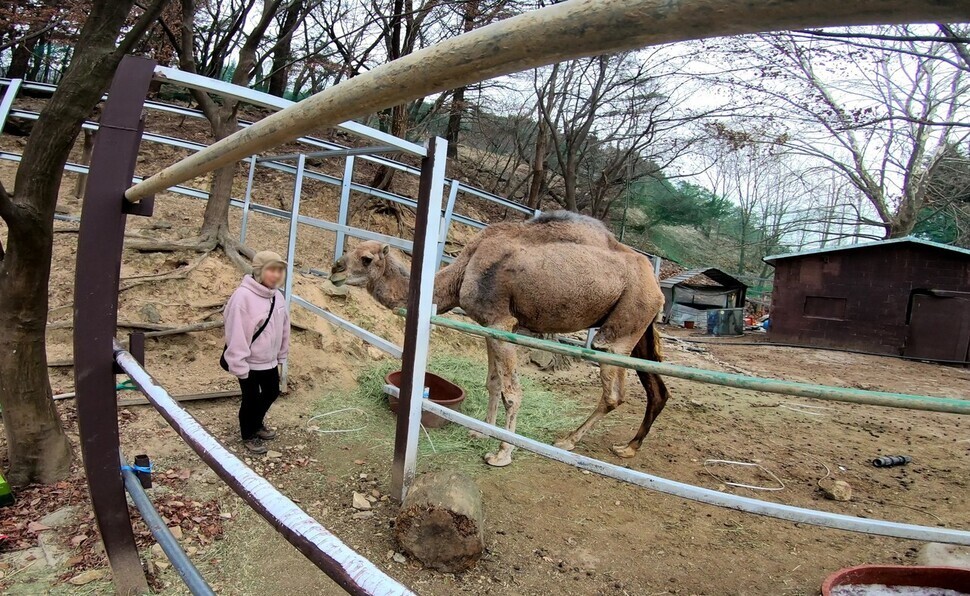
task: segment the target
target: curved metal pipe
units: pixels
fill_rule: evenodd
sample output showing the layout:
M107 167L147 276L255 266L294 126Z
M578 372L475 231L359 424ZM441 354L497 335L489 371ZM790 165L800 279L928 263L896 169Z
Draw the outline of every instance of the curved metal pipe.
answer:
M796 28L922 22L959 22L970 14L964 0L733 0L572 0L509 18L412 53L329 88L268 117L172 165L125 192L133 202L266 149L293 140L307 130L331 127L406 101L504 75L565 60L685 40Z

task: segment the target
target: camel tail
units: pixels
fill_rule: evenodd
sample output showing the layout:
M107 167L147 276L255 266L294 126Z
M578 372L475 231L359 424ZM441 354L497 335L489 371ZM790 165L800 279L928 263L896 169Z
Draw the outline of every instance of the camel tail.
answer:
M638 377L646 392L647 402L644 417L636 436L630 442L627 449L634 452L638 449L647 435L653 423L663 410L670 395L662 378L658 374L637 371ZM662 358L661 338L655 324L651 323L633 349L631 357L661 362Z

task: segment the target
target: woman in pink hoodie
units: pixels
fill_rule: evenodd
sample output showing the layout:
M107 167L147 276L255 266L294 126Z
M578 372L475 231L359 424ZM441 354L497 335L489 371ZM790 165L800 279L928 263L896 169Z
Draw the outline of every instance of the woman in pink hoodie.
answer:
M263 250L254 256L252 275L245 276L226 304L224 313L226 350L224 356L230 372L239 379L242 397L239 413L240 433L245 446L249 451L259 454L268 452L262 441L274 439L277 433L265 427L264 419L267 412L280 393L280 378L278 369L286 360L289 347L290 324L286 301L281 292L277 289L284 279L286 263L277 253Z

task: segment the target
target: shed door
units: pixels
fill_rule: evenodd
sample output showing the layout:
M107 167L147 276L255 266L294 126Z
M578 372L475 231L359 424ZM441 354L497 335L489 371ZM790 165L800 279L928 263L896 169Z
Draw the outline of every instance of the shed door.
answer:
M904 355L916 358L965 362L970 358L970 297L944 297L915 293L912 297L912 308L907 340L904 349Z

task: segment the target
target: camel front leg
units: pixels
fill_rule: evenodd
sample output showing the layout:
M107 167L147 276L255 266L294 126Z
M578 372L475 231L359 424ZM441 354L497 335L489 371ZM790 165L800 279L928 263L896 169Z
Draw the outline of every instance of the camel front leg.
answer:
M494 425L497 415L497 401L496 397L500 397L506 410L506 421L505 428L511 432L515 431L517 415L522 399L522 391L516 370L516 354L514 345L489 339L489 346L490 362L494 362L494 376L490 370L489 385L489 423ZM494 467L503 467L511 464L511 457L514 446L508 443L502 442L497 453L490 453L485 456L486 463Z
M567 436L555 442L553 446L570 451L574 449L576 445L582 438L600 419L623 403L625 392L625 386L626 370L620 367L605 365L600 364L600 372L602 387L602 395L595 409L579 427Z
M495 346L501 344L496 340L486 339L488 370L488 375L486 383L488 394L488 401L486 423L491 425L495 425L497 420L498 406L501 400L502 390L502 381L497 371ZM469 436L474 439L486 439L487 436L477 431L469 430Z

